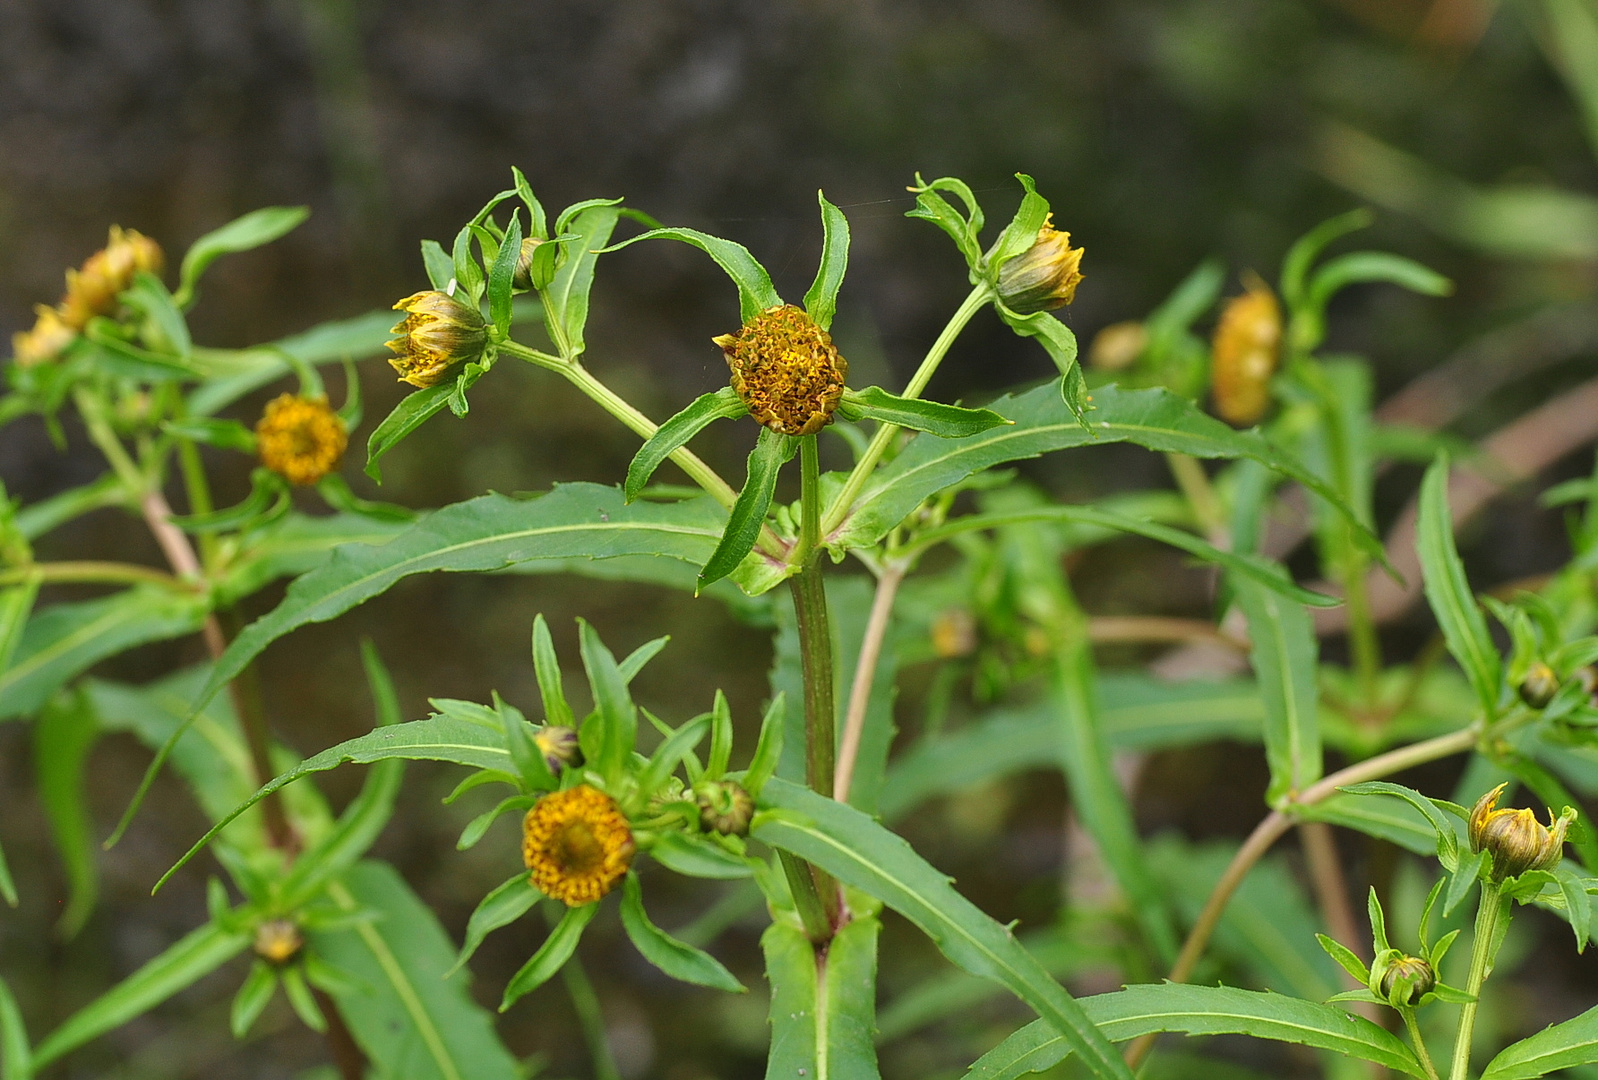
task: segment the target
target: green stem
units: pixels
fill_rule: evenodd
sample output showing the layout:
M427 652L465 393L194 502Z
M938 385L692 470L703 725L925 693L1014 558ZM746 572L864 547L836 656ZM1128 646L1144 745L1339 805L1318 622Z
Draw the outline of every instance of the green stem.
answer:
M144 493L151 486L148 478L134 462L106 419L103 399L82 389L74 390L74 401L91 439L100 450L129 492L136 498Z
M801 518L799 539L789 560L794 564L804 568L818 548L820 539L819 458L817 436L813 434L800 438L801 482Z
M596 1080L621 1080L619 1069L609 1045L598 996L578 957L574 954L562 968L562 976L593 1062Z
M1416 1052L1426 1072L1428 1080L1438 1080L1438 1074L1428 1050L1418 1025L1415 1008L1407 1007L1400 1010Z
M0 572L0 586L15 584L35 578L42 582L78 583L157 584L171 588L188 589L188 585L169 574L142 565L103 561L60 561L58 562L35 563Z
M1230 549L1230 536L1223 507L1206 472L1198 460L1187 454L1168 452L1165 456L1170 470L1191 510L1196 522L1212 545L1224 549Z
M1365 709L1372 712L1377 705L1382 661L1380 644L1367 590L1367 560L1353 553L1350 543L1349 568L1344 580L1345 601L1348 608L1348 633L1350 650Z
M177 446L179 463L185 486L190 514L197 516L211 513L214 508L209 485L197 446L191 439L178 439ZM213 564L219 539L212 533L202 533L198 538L202 564L209 567Z
M1493 945L1503 904L1501 898L1502 882L1489 880L1482 883L1479 906L1475 923L1473 946L1466 991L1474 999L1478 999L1482 986L1492 967L1493 959ZM1466 1080L1479 1000L1472 1000L1462 1006L1459 1027L1455 1042L1449 1080Z
M901 396L916 399L925 388L952 345L971 318L992 299L991 285L983 283L976 286L953 315L929 350ZM842 521L860 490L899 429L897 425L882 423L822 518L821 527L823 534L830 534Z

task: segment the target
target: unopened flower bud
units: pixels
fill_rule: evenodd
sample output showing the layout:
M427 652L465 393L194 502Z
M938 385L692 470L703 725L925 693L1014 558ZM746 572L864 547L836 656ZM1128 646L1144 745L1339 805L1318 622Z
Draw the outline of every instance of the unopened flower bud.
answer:
M76 339L76 331L64 322L57 310L43 305L36 305L36 324L28 331L15 333L12 338L14 359L20 367L32 367L55 360Z
M257 927L252 950L262 959L275 966L281 966L292 960L303 948L304 939L296 924L288 919L272 919L262 923Z
M1541 709L1547 706L1558 691L1560 684L1558 677L1549 665L1540 662L1532 665L1518 688L1519 695L1526 704L1536 709Z
M940 659L951 659L966 656L976 650L976 624L972 615L966 608L954 607L942 611L933 621L930 632L933 650Z
M398 373L401 381L423 388L436 385L457 365L480 358L487 342L487 331L481 314L473 307L441 291L431 290L414 294L396 303L393 308L407 312L406 317L390 332L400 335L386 344L397 355L388 361Z
M574 728L558 725L546 725L534 735L534 742L543 754L551 772L558 775L563 768L579 768L583 763L583 756L580 750L578 733Z
M812 435L830 423L843 394L848 364L835 348L831 338L804 310L792 305L778 305L756 314L736 332L712 339L723 350L731 372L731 385L756 421L778 433L794 436Z
M1069 234L1052 228L1052 214L1047 217L1032 246L1024 252L1003 263L998 274L998 297L1011 310L1022 315L1059 308L1072 302L1076 288L1084 276L1079 269L1084 249L1070 247Z
M1276 368L1282 331L1282 320L1278 303L1270 288L1254 274L1246 277L1247 292L1229 301L1223 310L1215 332L1212 348L1212 391L1216 412L1224 419L1236 426L1250 426L1263 416L1269 403L1269 381Z
M748 791L734 781L727 780L703 785L696 793L696 800L699 806L701 826L706 830L724 835L746 835L754 810L754 802Z
M337 468L347 446L347 431L343 420L323 397L312 398L290 393L285 393L268 403L255 429L258 457L264 466L298 486L314 485Z
M1419 1005L1421 998L1436 986L1436 976L1431 964L1422 958L1399 954L1387 962L1378 973L1372 973L1377 992L1395 1007Z
M66 271L67 291L58 309L62 321L74 330L81 330L92 316L109 314L116 310L118 295L129 287L138 272L159 273L164 261L163 252L155 241L133 230L124 230L114 225L110 228L107 246L94 254L76 271Z
M527 290L533 288L531 271L534 254L537 248L548 241L537 237L526 237L521 242L518 258L513 272L512 283L517 290Z
M1530 809L1496 809L1497 800L1508 783L1504 782L1480 798L1472 810L1468 822L1468 832L1473 852L1488 851L1492 859L1491 877L1498 881L1534 870L1551 868L1559 862L1567 830L1576 817L1576 811L1568 806L1555 821L1550 810L1551 825L1547 826L1541 824Z
M1088 358L1090 365L1098 370L1111 372L1123 370L1132 365L1146 348L1149 335L1144 325L1136 320L1115 323L1100 330L1089 347Z

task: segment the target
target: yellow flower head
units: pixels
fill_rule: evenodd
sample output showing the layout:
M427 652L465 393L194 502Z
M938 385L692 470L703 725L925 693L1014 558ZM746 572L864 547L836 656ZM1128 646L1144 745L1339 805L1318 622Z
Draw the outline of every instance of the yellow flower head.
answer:
M590 785L581 785L542 797L525 816L523 827L523 856L534 888L573 907L595 902L613 889L626 873L635 849L630 826L613 799Z
M386 344L397 355L389 361L402 381L423 388L439 384L453 366L480 358L487 340L487 332L481 314L474 308L441 291L431 290L414 294L396 303L394 309L406 312L406 317L391 330L399 336Z
M1084 276L1079 270L1084 249L1070 247L1070 234L1053 229L1050 213L1030 249L1002 263L998 277L998 292L1003 303L1013 311L1023 315L1059 308L1072 302L1076 288Z
M114 225L110 228L107 246L94 254L76 271L70 270L66 272L67 290L58 310L62 321L73 330L81 330L92 316L109 314L116 309L117 296L129 287L137 272L160 273L164 260L162 250L155 241L133 230L124 230Z
M848 364L835 348L830 335L819 327L805 311L793 305L779 305L758 313L735 332L712 339L724 351L731 373L731 385L756 421L778 433L796 436L813 434L830 423L843 394Z
M36 322L31 330L13 334L13 353L16 363L22 367L32 367L54 360L72 343L76 336L75 331L62 320L57 310L43 305L36 305Z
M1496 880L1517 876L1530 870L1551 868L1559 862L1567 830L1576 817L1576 811L1568 806L1555 821L1550 810L1551 825L1542 826L1531 809L1495 809L1499 796L1509 783L1505 782L1482 796L1471 811L1468 822L1468 832L1473 852L1488 851L1492 858L1492 877Z
M296 485L313 485L336 468L347 446L347 433L343 420L328 404L324 398L309 398L287 392L269 402L255 429L258 455L263 465Z
M1276 368L1282 331L1282 320L1278 303L1270 287L1251 273L1246 280L1247 292L1229 301L1223 310L1214 335L1212 350L1212 391L1216 412L1224 419L1236 426L1250 426L1263 416L1269 403L1269 381Z
M257 926L252 950L260 957L275 966L281 966L294 958L302 949L304 942L303 936L294 922L284 919L270 919Z

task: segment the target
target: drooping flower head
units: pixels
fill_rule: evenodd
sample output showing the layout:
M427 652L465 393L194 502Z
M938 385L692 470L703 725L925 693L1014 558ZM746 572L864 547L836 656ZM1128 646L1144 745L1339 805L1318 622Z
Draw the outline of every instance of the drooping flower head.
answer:
M1073 302L1075 290L1085 276L1079 271L1084 249L1070 247L1070 233L1054 229L1049 213L1031 248L1004 262L998 271L998 295L1007 308L1021 315L1056 309Z
M138 272L159 273L164 261L162 250L155 241L133 230L124 230L114 224L109 231L107 246L89 257L79 270L66 271L67 291L58 309L61 321L74 330L82 330L92 316L109 314L116 309L118 295L129 287Z
M268 403L256 428L258 457L264 466L296 485L314 485L336 468L347 446L347 431L342 419L323 398L312 398L290 393L285 393Z
M431 290L411 295L392 306L408 314L390 332L400 335L386 344L397 355L389 361L404 382L423 389L441 382L453 367L480 357L487 341L487 331L481 314L473 307L441 291Z
M1550 810L1550 826L1542 826L1531 809L1496 809L1498 798L1509 783L1505 782L1482 796L1471 811L1468 822L1468 832L1473 852L1489 851L1492 861L1491 876L1496 880L1517 876L1530 870L1549 869L1559 862L1567 830L1576 817L1576 811L1568 806L1555 820Z
M830 423L841 399L847 374L847 362L837 351L830 336L803 309L792 305L780 305L768 308L751 318L737 332L712 339L723 350L731 372L731 385L756 421L777 433L795 436L812 435Z
M523 824L523 854L532 885L544 894L574 907L594 902L612 890L625 875L635 849L629 824L613 799L590 785L582 785L544 796L528 811Z
M1216 412L1224 419L1237 426L1251 425L1263 416L1269 403L1269 382L1277 366L1282 330L1282 320L1279 305L1269 286L1256 276L1246 275L1247 292L1229 301L1223 310L1215 332L1212 348L1212 391Z
M15 333L12 340L14 360L22 367L33 367L56 359L75 339L77 333L64 322L56 309L38 304L35 309L37 318L34 326L28 331Z

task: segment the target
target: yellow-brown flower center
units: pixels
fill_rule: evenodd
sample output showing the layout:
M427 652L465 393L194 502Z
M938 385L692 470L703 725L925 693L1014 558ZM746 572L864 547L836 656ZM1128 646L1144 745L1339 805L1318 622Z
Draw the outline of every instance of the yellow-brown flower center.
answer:
M746 322L738 332L713 339L723 349L731 372L731 385L756 421L776 432L794 436L813 434L829 423L840 401L847 374L847 363L837 351L829 334L818 326L803 310L790 304L767 309Z
M297 485L314 485L336 468L347 446L347 434L343 421L324 399L313 399L285 393L268 404L256 429L258 455L263 465Z
M544 796L524 817L523 854L532 885L545 894L575 907L596 901L614 888L627 871L635 847L629 825L612 798L586 784L569 789Z

